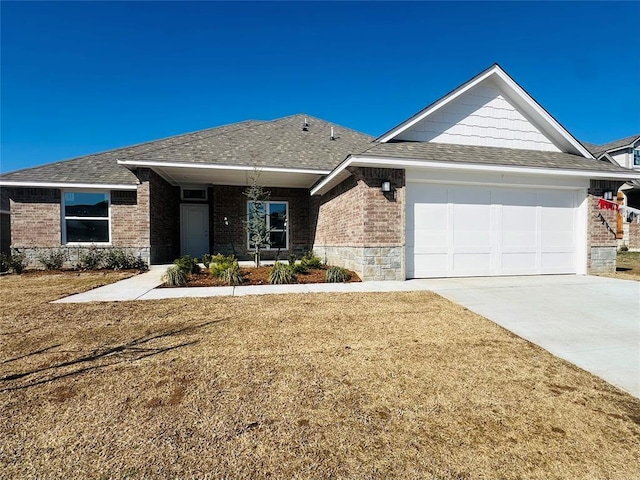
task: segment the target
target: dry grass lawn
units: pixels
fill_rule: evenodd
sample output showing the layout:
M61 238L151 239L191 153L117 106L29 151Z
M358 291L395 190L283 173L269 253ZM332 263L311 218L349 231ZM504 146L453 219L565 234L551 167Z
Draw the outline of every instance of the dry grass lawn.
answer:
M45 303L52 299L106 280L86 277L0 277L2 301L0 331L0 477L32 479L239 478L604 479L640 479L640 401L509 333L485 319L428 292L409 293L261 296L74 305Z
M616 276L622 278L640 280L640 252L618 252L617 259L617 269Z

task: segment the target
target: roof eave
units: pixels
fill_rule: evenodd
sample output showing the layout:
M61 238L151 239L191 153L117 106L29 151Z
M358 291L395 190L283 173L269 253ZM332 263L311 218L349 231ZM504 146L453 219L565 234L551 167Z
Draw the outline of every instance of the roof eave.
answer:
M137 184L104 184L90 183L68 182L52 182L28 181L18 181L4 180L0 179L0 186L9 187L40 188L48 188L63 189L67 188L72 189L77 189L112 190L137 190Z
M527 175L567 177L597 179L620 180L626 181L636 179L640 180L640 172L628 171L598 171L581 169L551 168L502 165L474 164L455 162L437 161L418 159L354 155L349 157L330 174L312 188L311 195L322 195L346 178L347 167L354 166L381 168L414 168L456 171L500 173Z

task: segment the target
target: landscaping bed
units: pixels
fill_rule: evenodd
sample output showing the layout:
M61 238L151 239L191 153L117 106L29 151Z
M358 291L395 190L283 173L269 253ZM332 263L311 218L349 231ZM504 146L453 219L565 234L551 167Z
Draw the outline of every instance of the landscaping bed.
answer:
M269 274L272 268L271 266L262 266L260 267L241 267L240 269L244 279L242 285L269 285ZM205 271L188 275L186 287L205 287L226 286L223 280L210 274ZM326 283L326 272L329 267L321 267L321 268L309 270L307 272L296 274L294 284L303 284ZM350 276L346 283L357 282L362 282L355 272L347 270ZM163 284L160 288L173 288Z

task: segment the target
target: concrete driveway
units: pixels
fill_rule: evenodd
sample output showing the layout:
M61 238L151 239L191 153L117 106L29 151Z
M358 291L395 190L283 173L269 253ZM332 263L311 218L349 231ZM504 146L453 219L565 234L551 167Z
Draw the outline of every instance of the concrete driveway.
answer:
M431 290L488 318L507 329L582 368L627 391L636 397L640 397L640 282L592 276L558 276L547 276L441 279L411 280L425 286Z

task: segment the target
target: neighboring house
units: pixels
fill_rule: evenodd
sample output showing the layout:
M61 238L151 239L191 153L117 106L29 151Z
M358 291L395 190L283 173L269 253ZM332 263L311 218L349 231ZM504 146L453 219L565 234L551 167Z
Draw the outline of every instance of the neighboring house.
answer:
M620 186L619 191L622 195L620 203L632 208L634 210L627 210L627 214L620 212L616 220L616 230L620 246L624 245L633 251L640 251L640 225L637 213L640 208L640 180L632 180ZM582 142L597 159L607 161L640 172L640 133L632 136L602 145L598 145Z
M632 136L602 145L598 145L587 143L583 143L598 160L607 160L612 163L640 172L640 133ZM636 208L640 208L640 181L631 181L621 187L621 191L625 194L627 204L632 207Z
M494 65L376 139L310 116L296 115L271 121L248 121L1 175L0 184L11 197L12 247L34 257L40 249L65 247L72 254L90 246L131 248L153 263L169 261L182 254L232 253L245 258L250 252L244 222L249 208L243 192L257 170L259 182L271 192L267 220L272 231L271 256L313 249L330 263L356 270L364 280L428 277L577 273L615 270L616 243L609 230L610 211L599 211L598 197L630 180L640 179L640 173L598 160L499 66Z

